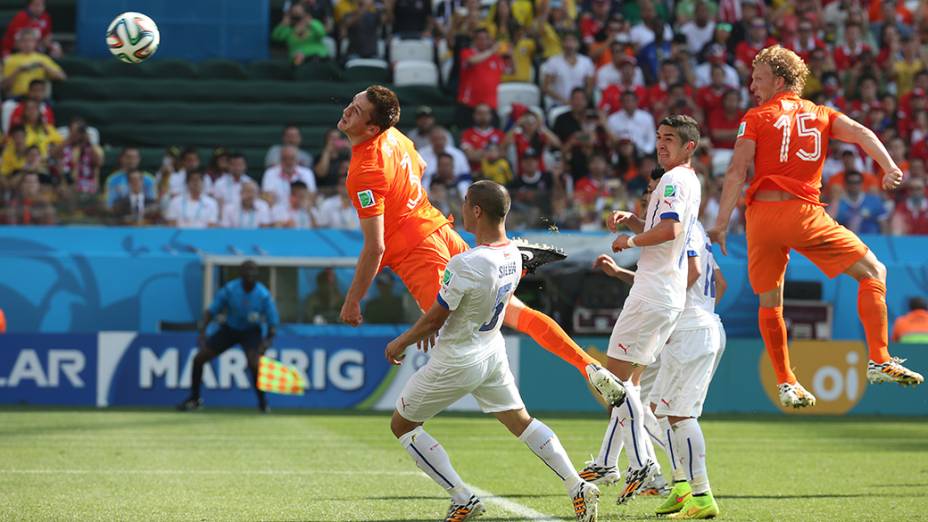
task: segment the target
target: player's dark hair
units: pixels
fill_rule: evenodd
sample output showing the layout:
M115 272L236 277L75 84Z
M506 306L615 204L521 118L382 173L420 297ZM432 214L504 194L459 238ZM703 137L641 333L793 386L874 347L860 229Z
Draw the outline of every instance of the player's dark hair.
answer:
M495 182L488 180L481 180L474 183L468 188L467 197L468 201L471 206L478 206L482 209L484 213L497 223L503 222L510 209L511 201L510 196L506 188Z
M699 125L694 118L686 115L672 115L664 118L660 121L659 126L668 126L673 128L683 144L683 145L692 141L696 146L700 142L700 136Z
M293 191L299 189L308 189L308 187L306 183L298 180L293 182L290 185L291 191Z
M928 310L928 303L924 298L918 297L912 297L909 301L909 306L910 310Z
M438 154L437 159L438 160L445 158L449 159L453 161L455 159L451 155L445 152Z
M665 172L663 168L658 166L651 171L650 176L651 180L657 181L658 180L662 177Z
M185 173L185 184L189 184L190 180L195 176L199 176L202 179L204 175L202 170L198 169L194 169L190 171Z
M578 92L586 96L586 90L582 87L576 87L571 90L570 96L571 98Z
M397 96L393 91L386 87L378 85L372 85L366 89L366 96L368 100L373 106L370 116L370 123L380 128L381 133L396 125L400 118L400 104Z

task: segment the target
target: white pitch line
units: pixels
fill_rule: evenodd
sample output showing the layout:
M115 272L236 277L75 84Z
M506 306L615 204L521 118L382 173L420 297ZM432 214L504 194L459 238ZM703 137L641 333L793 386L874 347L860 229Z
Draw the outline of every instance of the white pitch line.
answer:
M526 506L502 497L494 495L493 493L476 487L472 485L467 486L486 503L490 504L494 504L506 511L516 515L522 519L549 522L560 522L561 519L544 514L534 510Z
M287 475L305 476L320 475L343 475L344 471L324 470L205 470L139 469L101 469L97 470L91 469L0 469L0 475L7 474L18 474L22 475L39 474L81 475L94 474L151 475ZM383 475L388 476L425 475L418 471L392 471L356 470L351 473L357 475Z

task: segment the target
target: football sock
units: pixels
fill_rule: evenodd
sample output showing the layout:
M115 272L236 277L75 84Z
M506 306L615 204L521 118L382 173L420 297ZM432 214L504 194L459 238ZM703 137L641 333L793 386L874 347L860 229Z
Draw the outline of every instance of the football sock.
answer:
M644 403L643 405L642 428L645 434L642 440L648 455L654 464L655 473L659 475L662 474L661 467L657 459L654 444L655 440L659 445L662 444L659 439L655 439L658 427L656 418L650 408L648 404ZM640 397L641 389L640 385L635 387Z
M464 484L460 477L451 465L449 457L442 446L420 426L398 438L400 442L413 459L417 466L421 470L451 495L454 502L460 504L467 503L472 493Z
M546 425L537 419L533 419L518 438L528 446L563 482L569 493L582 479L579 476L555 433Z
M876 363L883 363L890 360L888 349L888 324L886 300L886 289L885 284L877 279L867 278L859 281L858 298L858 313L865 331L865 335L869 351L869 358Z
M686 477L684 469L680 464L675 454L677 450L674 446L674 442L673 431L668 419L663 417L658 420L660 425L662 437L664 440L664 448L668 459L672 467L672 474L673 482L685 481Z
M191 380L190 397L196 399L200 398L201 387L203 368L206 361L200 361L198 357L195 356L191 373Z
M778 383L796 383L796 378L790 367L786 327L782 312L782 306L778 307L760 307L758 311L758 319L760 332L773 367Z
M618 457L623 447L623 441L619 424L621 419L623 419L628 415L624 406L618 407L612 407L610 418L601 446L600 451L594 463L599 466L612 467L617 466L618 461Z
M694 495L704 494L710 490L706 464L706 447L703 435L697 419L689 418L673 425L673 433L675 441L674 447L685 470Z
M599 362L588 354L568 336L558 323L548 316L530 307L526 307L520 311L516 326L517 330L529 336L543 348L576 367L586 380L586 365L591 364L602 366Z
M647 437L643 428L643 413L644 409L641 403L639 389L629 381L624 383L627 391L625 403L618 408L625 417L624 422L620 417L619 426L628 456L630 468L639 469L645 466L650 460L643 438Z

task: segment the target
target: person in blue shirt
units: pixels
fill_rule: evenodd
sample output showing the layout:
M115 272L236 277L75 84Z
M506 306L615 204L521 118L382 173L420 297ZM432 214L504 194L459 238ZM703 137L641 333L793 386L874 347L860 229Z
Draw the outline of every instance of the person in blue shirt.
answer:
M139 169L141 158L139 149L134 147L125 147L119 157L119 169L106 178L105 187L105 197L107 208L113 209L116 202L123 197L128 197L130 193L128 175L132 172ZM143 172L143 183L145 199L156 200L157 196L156 178L147 172Z
M279 322L278 312L269 289L258 281L258 265L252 261L245 261L240 268L240 278L231 281L220 289L210 307L206 310L200 323L198 345L199 351L195 357L192 371L190 396L177 406L178 410L185 411L197 410L202 406L201 389L203 365L237 344L245 351L253 385L257 395L259 410L264 413L270 412L264 392L257 389L258 366L261 356L270 345L275 335ZM210 321L224 311L226 318L216 333L206 338L205 330ZM262 336L262 327L267 324L266 335Z
M875 194L863 191L863 177L861 173L854 171L850 171L845 174L845 192L837 202L835 220L857 234L879 234L883 232L883 227L889 217L890 212L881 197Z

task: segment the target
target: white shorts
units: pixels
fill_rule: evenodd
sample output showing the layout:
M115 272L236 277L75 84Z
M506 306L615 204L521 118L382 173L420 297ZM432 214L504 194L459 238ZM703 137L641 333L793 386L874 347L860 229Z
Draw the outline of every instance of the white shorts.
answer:
M718 325L712 327L674 332L661 356L661 365L649 396L649 402L657 405L655 416L700 417L708 389L722 351L721 329Z
M413 422L425 422L468 394L473 395L482 411L486 414L520 409L525 408L510 369L505 350L501 350L482 361L465 367L447 366L431 360L413 374L406 383L395 405L397 411L404 418Z
M653 364L673 331L682 312L630 297L625 303L611 335L607 353L610 358L645 366Z

